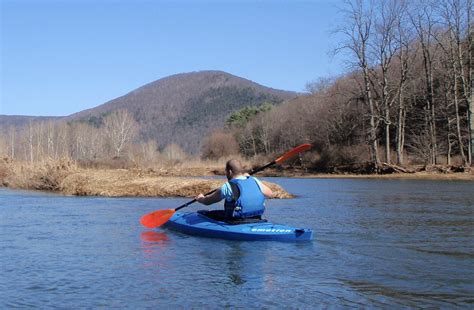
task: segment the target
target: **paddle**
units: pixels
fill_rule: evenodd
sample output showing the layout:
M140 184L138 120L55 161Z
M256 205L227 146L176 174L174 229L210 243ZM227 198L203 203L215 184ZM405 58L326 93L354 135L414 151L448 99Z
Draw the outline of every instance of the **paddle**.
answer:
M155 228L160 226L167 222L171 218L175 212L192 204L197 201L194 199L174 209L158 210L145 215L140 219L142 225L148 228ZM313 146L310 144L303 144L298 146L287 152L275 160L266 164L262 167L256 168L249 172L250 175L254 174L276 164L280 164L292 157L311 148ZM215 192L218 189L215 189L205 194L205 196L209 195Z

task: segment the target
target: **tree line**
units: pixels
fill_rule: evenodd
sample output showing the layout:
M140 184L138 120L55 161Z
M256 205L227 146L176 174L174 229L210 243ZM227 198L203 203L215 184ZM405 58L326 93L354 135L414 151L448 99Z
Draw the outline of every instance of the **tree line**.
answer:
M214 134L204 145L204 153L212 155L209 150L219 145L219 141L234 139L241 152L247 155L281 152L301 142L313 142L322 155L312 161L319 167L356 164L367 161L374 172L380 171L383 162L403 166L409 164L435 165L440 164L468 166L472 164L473 144L473 47L472 0L407 1L399 0L384 0L374 1L354 0L346 2L342 12L345 22L336 30L342 38L340 45L334 52L341 53L351 69L342 76L308 83L307 88L311 95L301 97L267 111L256 111L242 110L229 117L226 130Z
M65 121L30 121L26 126L19 128L11 125L0 137L0 150L2 155L17 161L28 162L32 164L39 163L51 160L56 161L63 159L72 159L85 166L130 167L128 166L152 167L160 163L171 163L183 160L187 156L177 144L171 144L159 150L156 140L139 141L138 136L139 126L132 115L124 110L117 110L104 117L101 121L96 123L76 121L71 122Z

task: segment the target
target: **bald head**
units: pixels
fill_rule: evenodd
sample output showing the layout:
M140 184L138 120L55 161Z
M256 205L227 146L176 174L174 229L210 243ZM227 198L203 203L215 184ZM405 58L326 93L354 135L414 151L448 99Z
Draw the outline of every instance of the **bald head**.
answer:
M239 160L235 159L230 159L232 160L227 161L225 169L226 170L226 174L229 179L244 173L244 170L242 164Z

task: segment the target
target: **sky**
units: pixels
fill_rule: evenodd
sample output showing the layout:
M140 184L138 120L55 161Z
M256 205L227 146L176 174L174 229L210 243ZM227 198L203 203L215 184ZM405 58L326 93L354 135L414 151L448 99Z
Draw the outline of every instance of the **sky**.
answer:
M251 80L268 87L302 92L308 82L327 77L333 77L344 72L344 66L339 56L332 52L337 45L337 35L333 32L341 19L342 0L269 0L265 1L237 0L180 0L174 1L142 0L0 0L0 81L0 115L64 116L100 105L146 84L167 76L179 73L206 70L221 70Z

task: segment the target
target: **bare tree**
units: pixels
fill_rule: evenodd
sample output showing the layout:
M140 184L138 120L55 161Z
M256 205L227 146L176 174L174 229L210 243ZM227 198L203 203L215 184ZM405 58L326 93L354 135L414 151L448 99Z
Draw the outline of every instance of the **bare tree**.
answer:
M421 48L423 63L423 68L426 90L425 88L426 118L426 122L429 129L429 133L431 149L431 163L436 165L437 149L436 124L436 117L434 97L433 67L434 55L433 41L435 23L433 10L434 4L426 1L418 1L417 5L413 7L410 13L410 18L413 26L416 31Z
M64 157L71 158L71 149L70 151L71 137L70 128L66 122L60 122L57 126L57 141L56 145L57 145L55 153L55 157L58 158Z
M9 155L11 159L15 159L15 146L17 133L16 135L16 129L14 126L10 126L8 132L9 149L10 149Z
M403 11L402 7L399 0L382 0L377 3L376 7L378 14L374 14L374 30L370 46L375 59L377 60L377 70L371 70L374 80L380 88L380 102L379 106L382 110L380 117L383 121L385 129L385 151L387 164L391 162L391 151L390 128L392 124L390 112L392 104L395 101L396 97L390 89L389 80L389 71L391 67L393 58L400 51L400 46L396 36L397 25Z
M180 146L174 143L168 145L164 148L163 153L166 157L169 162L171 163L175 163L183 161L187 156L186 154Z
M147 167L151 167L155 162L158 157L159 153L158 152L158 145L156 141L154 140L149 140L140 144L141 151L140 153L141 161L142 159L141 165Z
M468 2L464 0L446 0L439 5L439 12L446 29L445 35L441 38L437 38L440 46L447 56L450 64L449 72L452 83L452 89L455 111L455 122L456 126L457 142L459 146L459 151L464 165L469 165L469 159L465 152L465 138L462 132L463 115L461 115L461 105L468 105L468 85L464 65L466 62L469 52L462 47L467 45L462 43L464 34L468 38L469 20L469 8L464 7Z
M466 83L468 87L467 90L467 97L469 98L469 91L470 93L470 98L468 101L468 108L467 112L468 124L469 139L468 156L470 166L474 165L474 103L474 64L473 60L474 48L474 35L473 12L473 0L467 0L467 26L468 48L469 52L468 57L469 79L469 83Z
M3 134L0 131L0 161L2 156L8 156L8 148L9 150L8 143L8 136Z
M368 2L367 7L364 5L365 1L361 0L347 1L349 9L346 12L346 25L338 31L345 36L345 41L340 49L349 50L352 55L356 60L356 64L362 72L364 83L363 87L365 98L369 108L369 122L370 126L369 133L369 141L371 149L371 158L375 171L379 171L380 167L380 162L378 152L378 138L377 134L378 124L376 112L377 108L376 103L373 97L373 92L370 77L371 66L368 53L369 45L371 38L374 15L374 5L372 1Z
M396 137L396 144L397 164L402 165L404 164L404 151L405 139L406 117L407 110L406 87L409 77L409 68L412 64L414 60L414 55L416 55L416 51L412 52L411 49L414 45L413 43L412 32L408 25L407 16L407 8L406 3L402 2L400 9L400 14L396 21L396 25L395 32L397 44L399 48L398 53L395 55L398 61L398 73L399 77L396 100L397 100L397 112Z
M28 147L28 151L29 157L27 154L26 158L30 157L29 158L31 164L32 164L34 160L34 125L32 121L29 121L26 130L26 134L25 134Z
M205 138L203 142L202 153L203 158L209 158L214 159L226 157L233 155L238 154L239 150L239 146L236 140L232 134L220 131L215 131L209 136Z
M136 122L132 116L128 112L124 110L118 110L105 118L104 121L105 135L112 147L115 157L120 157L125 146L134 138L137 133L138 126Z

